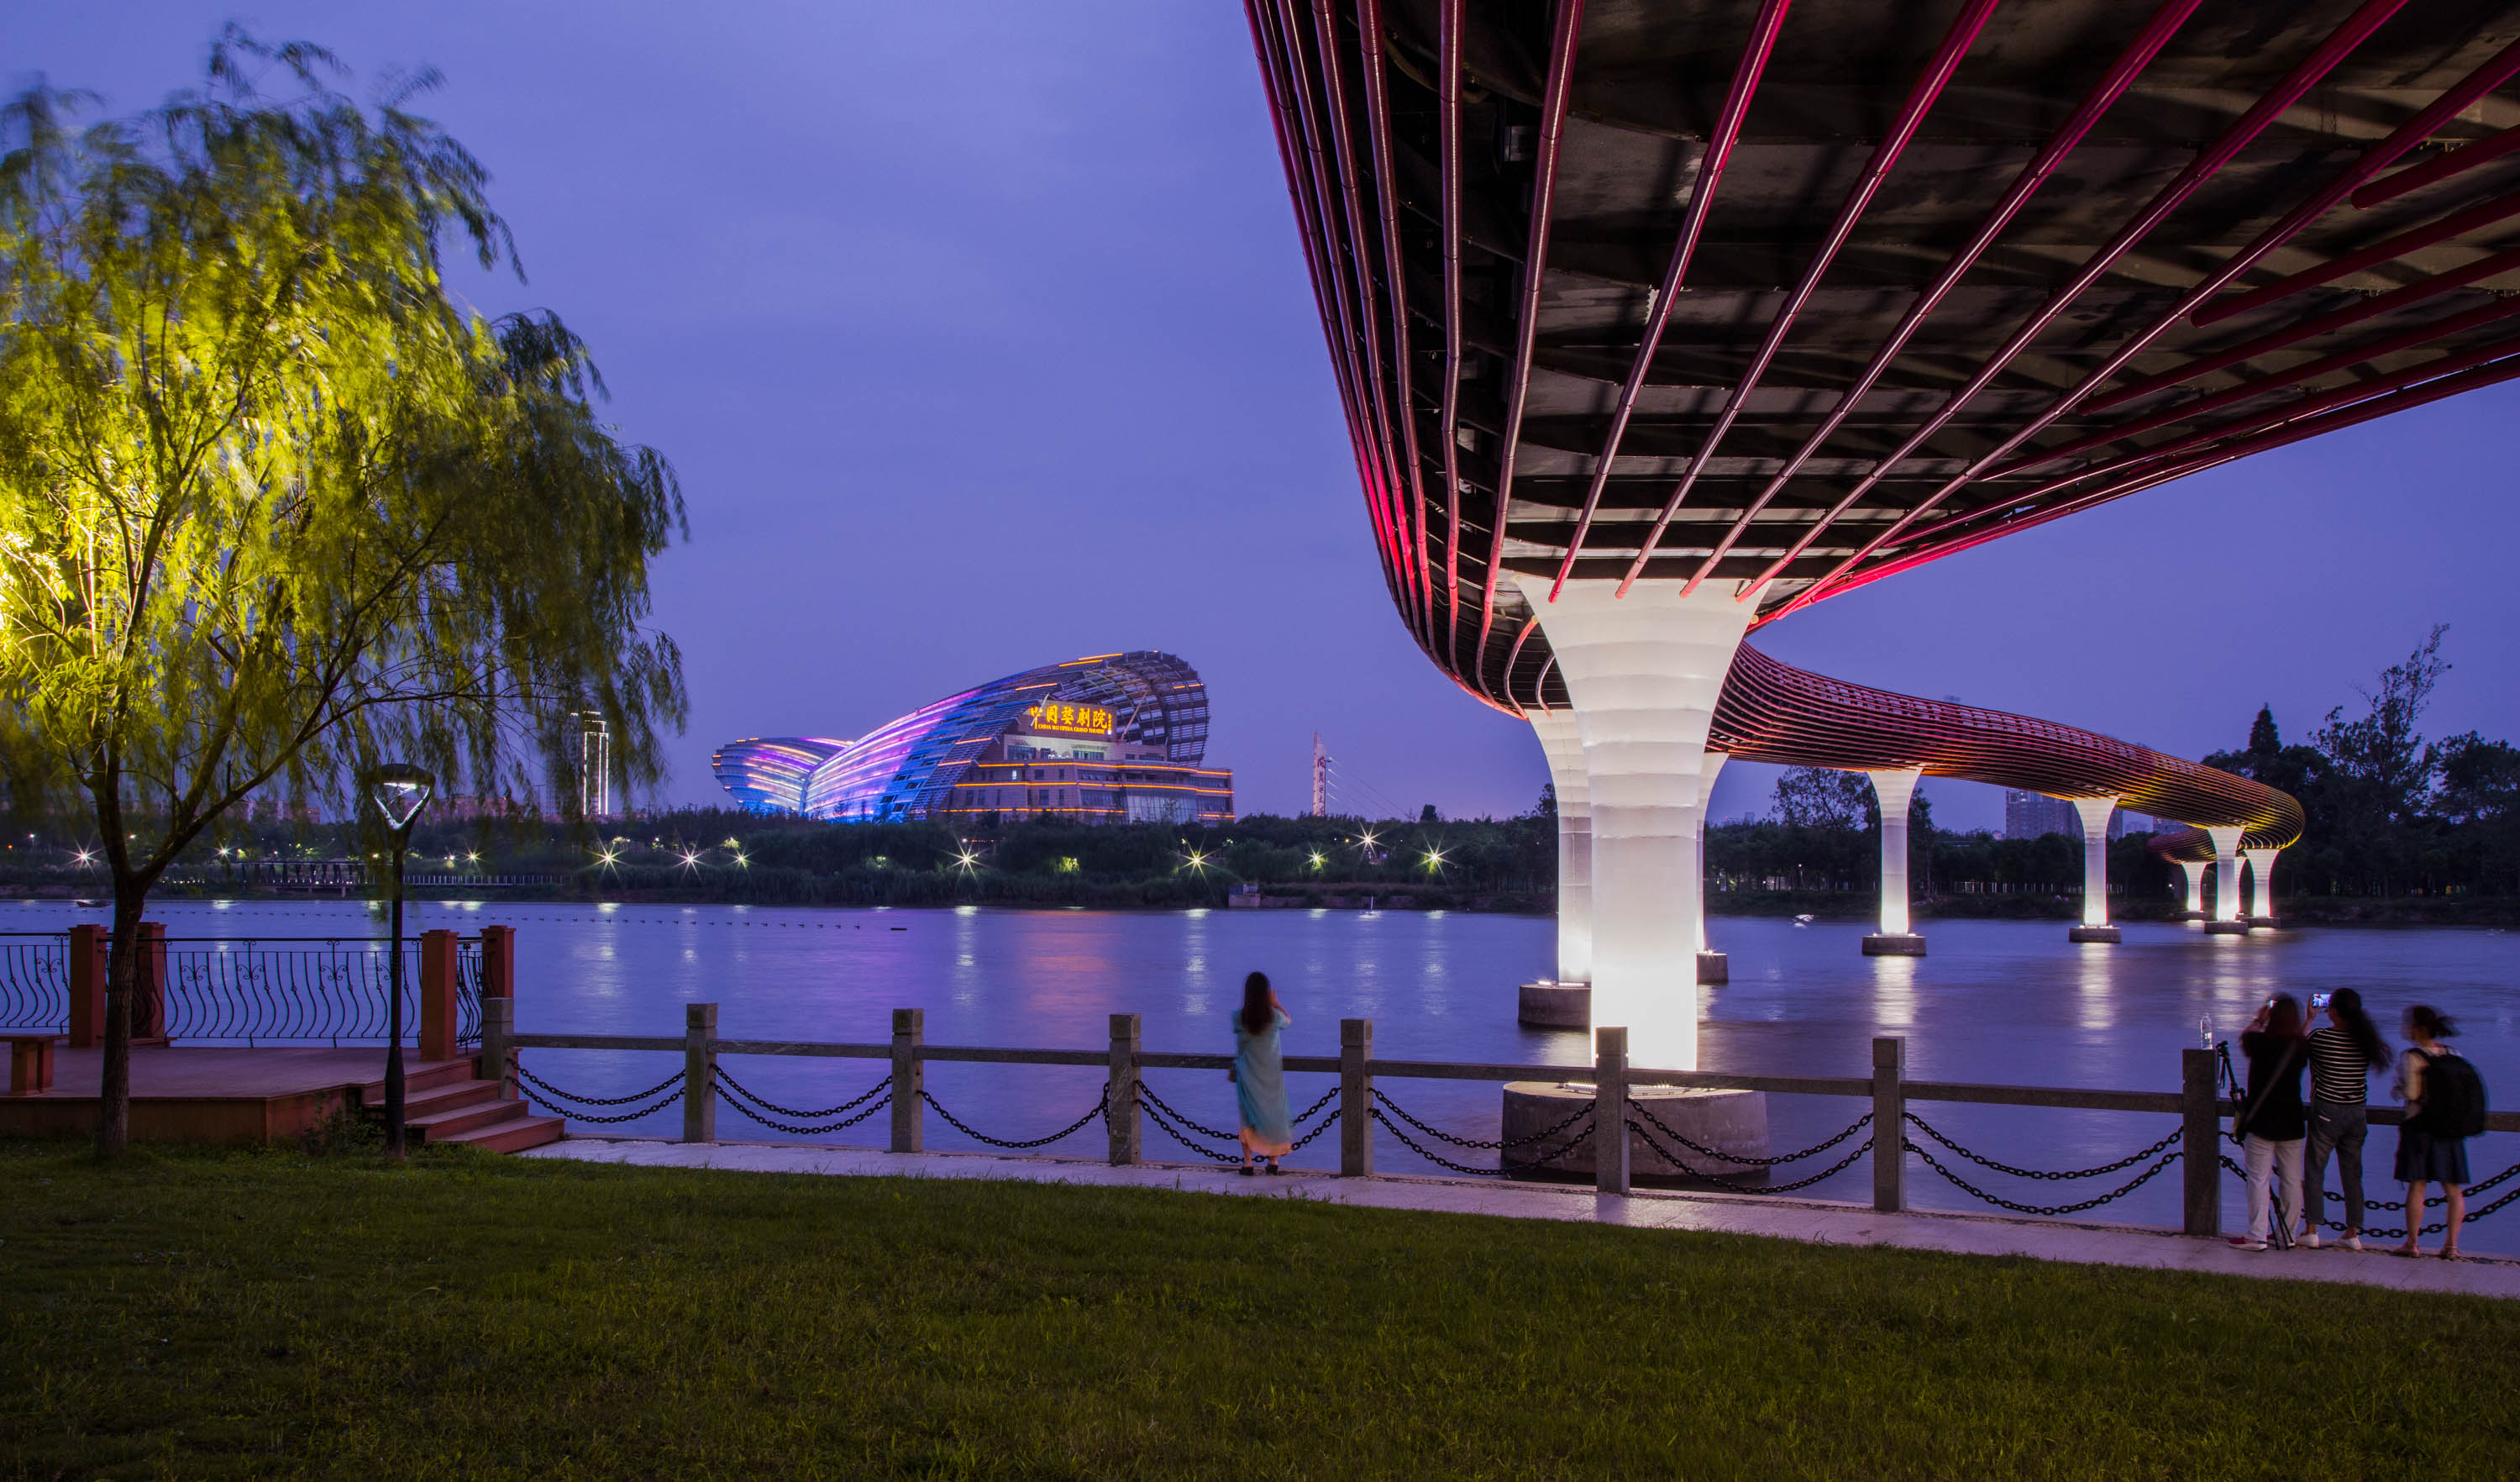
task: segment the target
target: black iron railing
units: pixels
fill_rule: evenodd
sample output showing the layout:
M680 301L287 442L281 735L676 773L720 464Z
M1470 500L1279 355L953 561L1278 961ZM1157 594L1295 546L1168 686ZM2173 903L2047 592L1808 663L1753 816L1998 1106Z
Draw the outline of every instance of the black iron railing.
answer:
M230 939L166 938L157 1031L183 1043L218 1045L312 1044L349 1047L386 1042L392 944L373 938L266 937ZM68 1032L73 976L68 932L0 935L0 1031ZM480 1042L482 961L480 938L468 936L456 942L456 1043L468 1050ZM404 941L405 1033L410 1038L420 1032L421 942L415 936Z

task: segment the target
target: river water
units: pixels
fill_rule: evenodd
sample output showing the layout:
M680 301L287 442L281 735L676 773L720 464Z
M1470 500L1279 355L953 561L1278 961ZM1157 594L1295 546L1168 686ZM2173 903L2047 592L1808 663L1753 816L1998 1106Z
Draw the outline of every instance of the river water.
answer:
M409 904L407 927L517 925L520 1030L679 1036L686 1002L717 1002L723 1037L881 1042L893 1008L922 1007L930 1044L1102 1049L1110 1011L1140 1012L1147 1050L1224 1053L1243 974L1267 970L1293 1017L1288 1053L1335 1055L1340 1017L1372 1017L1379 1056L1578 1065L1590 1058L1584 1034L1518 1027L1514 985L1551 969L1554 927L1545 918L1430 912L851 910L428 901ZM2520 934L2464 928L2304 928L2212 937L2193 924L2128 924L2120 946L2072 946L2061 922L1926 921L1927 959L1864 959L1857 948L1864 924L1718 917L1712 935L1731 956L1732 983L1701 990L1703 1068L1750 1073L1865 1077L1873 1035L1905 1035L1912 1079L2171 1091L2202 1018L2229 1037L2270 993L2358 988L2387 1033L2405 1003L2426 1001L2459 1019L2464 1051L2506 1105L2520 1093ZM1960 1144L2013 1165L2063 1170L2109 1162L2171 1133L2175 1118L1933 1103L1913 1108ZM1002 1139L1055 1131L1090 1107L1102 1077L1091 1068L937 1064L926 1071L930 1094L964 1122ZM168 902L152 911L173 936L365 935L382 928L362 902ZM726 1067L769 1100L807 1109L842 1102L881 1078L879 1062L730 1057ZM619 1096L664 1079L675 1063L657 1054L533 1051L526 1065L570 1092ZM1496 1136L1498 1092L1478 1083L1385 1082L1383 1089L1417 1117L1463 1137ZM1778 1152L1819 1143L1868 1107L1854 1098L1772 1097L1772 1140ZM1215 1074L1150 1072L1149 1085L1188 1115L1231 1128L1232 1089ZM2127 1176L2040 1184L1969 1168L1972 1183L2022 1202L2056 1205L2115 1188ZM2178 1168L2087 1218L2177 1224ZM0 908L0 929L47 929L104 915L66 901ZM1912 1159L1911 1200L1928 1208L1984 1208ZM2470 1232L2473 1249L2520 1251L2520 1202ZM2469 1145L2478 1181L2520 1159L2520 1138L2494 1134ZM2395 1130L2374 1129L2366 1157L2374 1196L2403 1196L2386 1182ZM1861 1160L1811 1194L1868 1200L1869 1166ZM1376 1155L1386 1172L1428 1169L1385 1133ZM681 1113L670 1109L616 1131L672 1137ZM721 1136L783 1139L720 1107ZM1289 1077L1298 1109L1329 1087L1329 1077ZM1290 1161L1335 1167L1335 1134ZM929 1147L976 1145L931 1116ZM1100 1127L1087 1127L1055 1151L1099 1151ZM881 1114L836 1139L880 1145ZM2237 1181L2228 1179L2226 1228L2239 1228ZM1149 1156L1182 1155L1149 1125Z

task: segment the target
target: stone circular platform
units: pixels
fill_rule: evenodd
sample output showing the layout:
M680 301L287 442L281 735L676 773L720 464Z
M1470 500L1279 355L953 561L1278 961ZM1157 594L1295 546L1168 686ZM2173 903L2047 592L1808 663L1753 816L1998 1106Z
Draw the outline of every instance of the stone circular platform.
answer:
M2246 921L2216 920L2206 921L2204 928L2208 934L2223 934L2245 935L2251 928Z
M1767 1156L1769 1148L1765 1095L1759 1092L1633 1086L1629 1097L1677 1134L1709 1148L1741 1156ZM1537 1081L1505 1085L1501 1139L1510 1145L1559 1126L1593 1102L1594 1087ZM1637 1182L1670 1181L1703 1185L1689 1174L1721 1176L1727 1182L1752 1188L1767 1182L1768 1171L1695 1154L1639 1118L1656 1138L1684 1160L1676 1164L1636 1132L1629 1133L1631 1180ZM1548 1157L1584 1131L1581 1119L1560 1132L1535 1143L1502 1150L1505 1166L1543 1176L1593 1177L1595 1168L1591 1139L1561 1157Z
M1729 985L1729 958L1726 953L1714 951L1700 951L1696 956L1696 982L1702 986Z
M2123 939L2122 929L2113 925L2091 926L2087 925L2077 925L2069 929L2068 940L2073 943L2120 943Z
M1919 934L1910 933L1873 933L1863 937L1862 950L1864 956L1926 957L1926 939Z
M1582 1030L1589 1029L1591 987L1587 984L1541 981L1521 984L1518 991L1517 1021L1525 1026Z

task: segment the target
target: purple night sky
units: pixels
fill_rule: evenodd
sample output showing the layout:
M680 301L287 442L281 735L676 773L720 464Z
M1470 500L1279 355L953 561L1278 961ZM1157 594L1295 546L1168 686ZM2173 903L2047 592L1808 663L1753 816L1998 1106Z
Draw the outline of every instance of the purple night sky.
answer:
M713 804L710 748L742 735L853 735L952 691L1049 660L1131 648L1176 651L1206 676L1215 714L1209 760L1237 769L1243 812L1298 810L1315 730L1361 789L1344 800L1471 816L1528 807L1546 775L1528 728L1462 696L1418 654L1384 597L1240 8L1227 4L771 5L206 4L131 0L108 5L16 6L0 23L0 81L90 88L126 112L191 82L220 22L332 46L367 80L389 66L436 65L448 85L424 105L488 164L532 281L458 279L484 311L552 307L594 345L625 434L660 447L681 470L694 535L657 567L657 621L684 648L693 701L664 799ZM2294 740L2443 620L2452 662L2427 731L2520 734L2519 587L2499 551L2517 530L2505 447L2520 389L2505 385L2173 484L1830 601L1755 638L1778 657L1844 679L2071 722L2188 756L2240 742L2261 700ZM1928 786L1945 826L2000 825L2000 793L1948 782ZM1724 776L1719 815L1763 810L1774 769L1739 766Z

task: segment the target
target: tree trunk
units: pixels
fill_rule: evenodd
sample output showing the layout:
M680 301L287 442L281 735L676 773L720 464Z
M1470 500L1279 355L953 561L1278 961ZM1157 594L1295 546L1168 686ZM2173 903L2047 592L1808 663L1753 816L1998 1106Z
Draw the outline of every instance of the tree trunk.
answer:
M106 1035L100 1084L96 1146L99 1157L110 1159L121 1155L128 1145L133 990L136 977L138 930L146 908L147 883L117 871L110 944L105 1017Z

